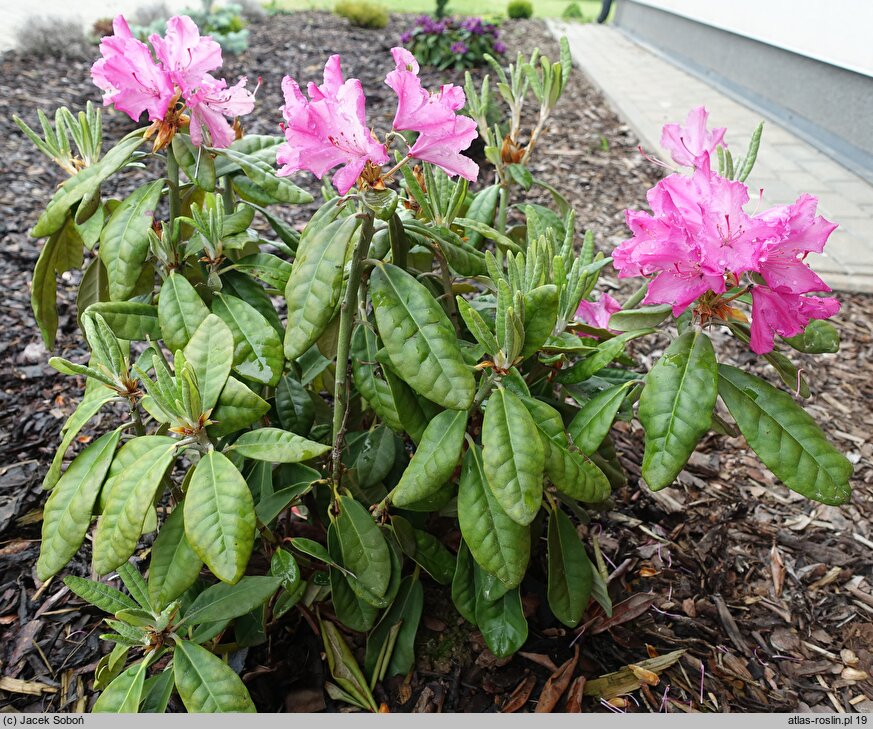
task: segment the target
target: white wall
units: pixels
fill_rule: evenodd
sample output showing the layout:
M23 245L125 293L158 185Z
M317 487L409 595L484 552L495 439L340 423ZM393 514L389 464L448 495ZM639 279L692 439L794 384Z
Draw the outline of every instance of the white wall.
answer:
M869 76L873 76L873 0L711 0L633 0L639 3L672 13Z

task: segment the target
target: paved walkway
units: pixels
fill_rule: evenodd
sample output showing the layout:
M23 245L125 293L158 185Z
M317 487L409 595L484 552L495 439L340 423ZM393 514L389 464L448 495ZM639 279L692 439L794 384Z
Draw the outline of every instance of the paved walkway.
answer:
M616 28L593 24L565 24L550 20L550 29L556 36L567 35L574 61L602 91L610 103L639 136L647 152L662 155L659 144L662 125L667 122L682 121L690 108L703 104L708 108L712 125L728 127L727 140L742 155L748 139L763 115L735 101L708 84L634 42ZM775 122L766 120L760 150L753 173L747 182L752 189L763 188L765 205L793 202L800 192L808 192L819 197L821 213L841 226L829 238L825 256L810 256L810 263L835 290L873 292L873 186Z

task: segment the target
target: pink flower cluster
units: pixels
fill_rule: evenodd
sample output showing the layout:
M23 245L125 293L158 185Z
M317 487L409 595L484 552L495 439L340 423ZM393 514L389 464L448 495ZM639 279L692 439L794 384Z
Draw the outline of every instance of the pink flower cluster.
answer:
M171 106L182 98L190 113L190 133L192 142L198 146L206 142L215 147L228 147L234 140L235 134L227 119L251 113L254 106L254 97L245 87L245 78L229 88L224 79L216 79L210 73L222 65L221 48L210 36L201 36L195 23L187 15L168 19L165 37L154 34L148 38L155 56L147 45L133 36L124 17L120 15L113 21L114 35L102 38L100 45L101 58L92 65L91 76L96 85L104 91L104 104L114 106L136 120L146 111L151 122L159 122L165 119Z
M322 85L308 83L308 100L294 79L285 76L282 86L285 96L283 132L287 141L278 148L277 161L281 166L277 174L284 176L300 170L307 170L319 178L334 167L341 166L332 181L340 195L348 192L368 166L379 168L389 161L387 145L376 138L366 124L366 100L359 79L344 80L339 56L333 55L325 65ZM398 104L393 124L394 131L418 131L418 137L408 151L408 157L432 163L452 175L459 175L472 181L478 176L478 165L461 154L477 136L476 121L456 113L465 105L465 95L460 87L445 84L437 93L429 93L418 78L419 66L414 57L404 48L393 48L395 70L387 75L385 82L397 94Z
M619 245L612 256L620 278L638 276L652 278L643 304L671 304L677 317L704 294L720 295L741 285L744 276L749 275L752 288L751 348L758 354L773 350L775 333L787 338L801 333L812 319L825 319L839 312L838 300L805 295L831 290L804 262L808 252L821 253L835 225L816 215L817 199L804 193L793 204L778 206L751 216L744 211L750 197L745 183L724 179L710 169L710 156L723 139L725 129L706 130L707 111L701 106L690 113L685 126L665 125L662 143L677 163L695 166L692 175L673 174L660 181L646 196L653 213L626 210L626 221L634 236Z

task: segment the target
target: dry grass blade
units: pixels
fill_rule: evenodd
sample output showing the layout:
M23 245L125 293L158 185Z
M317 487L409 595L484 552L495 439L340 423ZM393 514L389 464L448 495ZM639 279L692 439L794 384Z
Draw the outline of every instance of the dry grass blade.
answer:
M5 676L0 679L0 691L7 691L11 693L33 695L37 696L47 693L56 693L58 688L36 681L29 681Z
M637 674L641 671L650 672L657 675L676 663L685 652L684 648L655 658L644 660L634 664L634 668L626 666L617 671L586 682L583 694L607 700L639 689L643 683Z

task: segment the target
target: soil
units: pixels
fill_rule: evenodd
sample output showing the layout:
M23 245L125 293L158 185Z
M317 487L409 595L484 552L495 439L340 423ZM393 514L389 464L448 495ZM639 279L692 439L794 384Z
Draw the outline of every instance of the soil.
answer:
M428 581L416 672L378 686L377 697L392 711L507 711L860 712L873 710L873 454L871 400L873 396L873 297L844 293L842 313L836 318L844 339L839 356L797 357L812 383L807 407L856 466L852 504L839 508L812 503L780 486L739 438L714 435L705 440L674 487L654 494L638 482L642 443L639 427L618 423L614 436L630 481L614 494L612 509L598 514L579 531L597 537L610 570L610 588L617 609L611 621L595 610L580 630L570 631L555 623L545 606L544 547L534 555L534 568L522 587L531 635L521 654L498 660L485 648L480 635L457 617L442 591ZM0 55L0 246L0 282L5 294L0 316L0 577L0 707L5 711L82 711L93 701L92 673L105 648L98 639L101 616L70 593L58 577L42 585L35 576L42 503L41 480L56 447L60 427L81 396L80 384L50 370L30 309L28 283L41 244L26 235L62 175L20 135L10 118L14 112L36 125L36 110L100 100L83 60ZM625 235L623 209L645 205L645 193L661 172L637 152L637 140L579 71L566 90L535 159L533 172L568 194L582 227L590 227L606 252ZM316 80L328 53L342 53L346 75L360 77L368 94L369 123L378 127L390 123L394 95L381 82L389 66L388 51L407 21L395 16L386 31L361 31L326 13L302 13L253 21L249 51L226 60L226 76L264 77L255 114L246 118L247 132L275 132L281 103L280 74ZM348 710L326 697L320 642L302 613L294 611L269 626L267 643L233 657L260 711ZM681 658L637 691L626 688L610 701L582 698L586 681L681 649ZM60 329L55 353L79 362L86 357L75 324L75 273L63 275L59 288ZM558 47L540 22L520 21L504 25L510 54L536 46L554 58ZM724 336L717 341L721 359L773 376ZM111 142L134 127L127 116L106 112L105 135ZM650 364L667 340L655 339L635 353ZM120 175L106 185L105 193L124 193L135 181ZM428 83L463 82L461 73L426 74ZM106 429L108 414L80 436L83 442ZM89 575L86 558L77 556L68 572ZM295 207L288 219L301 226L309 212ZM303 174L298 182L318 190Z

